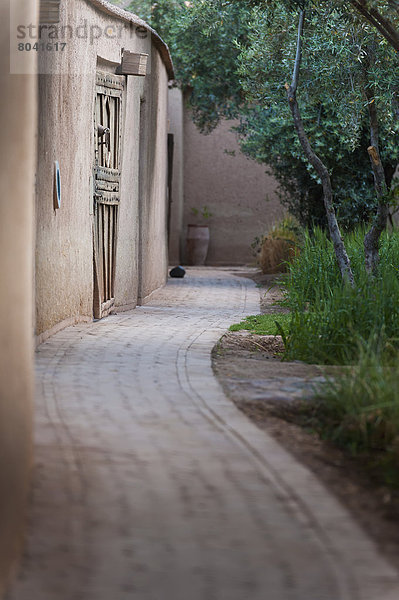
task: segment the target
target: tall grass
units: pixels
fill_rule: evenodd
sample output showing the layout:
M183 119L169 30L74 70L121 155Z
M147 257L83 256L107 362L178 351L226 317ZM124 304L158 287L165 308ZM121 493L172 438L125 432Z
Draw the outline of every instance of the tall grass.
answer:
M318 390L318 398L311 412L316 425L326 437L355 454L362 453L375 473L388 485L399 488L399 236L398 232L384 233L381 239L378 274L371 278L365 271L363 246L364 230L358 229L345 239L355 278L356 285L353 289L342 281L335 259L332 245L325 234L319 230L306 237L301 253L291 266L289 276L285 281L286 291L285 302L291 310L291 321L286 343L286 358L318 363L347 365Z
M383 366L382 348L378 339L372 337L366 341L362 340L358 342L359 352L359 360L358 365L344 369L340 376L330 380L320 388L316 416L317 422L324 435L335 443L350 450L352 454L367 454L370 465L385 483L399 488L399 361L397 357L391 366Z
M384 360L388 361L393 350L399 348L399 233L384 233L381 239L380 263L377 276L372 278L365 272L363 245L364 231L359 229L347 236L345 241L357 285L353 288L343 282L336 263L332 244L321 230L316 229L312 235L306 234L304 242L304 246L298 258L291 264L289 276L284 282L286 294L284 303L290 308L292 316L285 354L286 359L296 359L324 364L349 364L359 360L359 339L374 340L374 344L384 348Z

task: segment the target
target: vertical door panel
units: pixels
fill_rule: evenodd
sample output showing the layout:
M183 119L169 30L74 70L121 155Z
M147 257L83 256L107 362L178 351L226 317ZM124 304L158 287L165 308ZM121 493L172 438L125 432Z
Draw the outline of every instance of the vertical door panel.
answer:
M117 247L118 215L120 199L120 175L121 105L124 86L124 78L109 74L97 72L97 76L95 116L94 114L95 144L94 177L94 226L93 238L94 260L94 287L93 310L95 318L102 318L108 315L114 307L115 294L116 252Z

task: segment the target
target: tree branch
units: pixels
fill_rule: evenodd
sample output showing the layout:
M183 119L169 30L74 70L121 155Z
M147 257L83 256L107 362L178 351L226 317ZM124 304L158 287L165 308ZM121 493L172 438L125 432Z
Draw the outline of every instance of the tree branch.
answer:
M295 61L292 80L291 87L291 92L295 95L297 88L298 84L300 67L302 55L302 36L303 32L305 11L301 10L300 12L298 28L297 45Z
M381 15L375 8L367 6L364 0L350 0L353 7L371 24L380 32L395 50L399 51L399 31L393 26L391 22Z
M349 284L354 288L354 278L350 263L339 228L334 208L331 181L327 168L311 147L310 143L305 131L296 95L301 61L302 47L302 36L304 25L304 11L301 10L298 28L297 47L291 87L287 82L285 86L287 91L288 101L299 140L303 150L309 162L314 168L321 180L323 188L323 198L329 230L339 268L343 279L349 282Z
M366 270L371 274L375 274L379 259L379 241L381 234L386 226L389 213L389 209L387 199L387 187L384 169L381 161L379 149L379 132L378 115L373 88L365 84L365 93L368 102L368 106L370 129L370 144L368 151L374 178L375 188L378 201L378 205L376 215L370 229L367 233L364 240L365 260Z

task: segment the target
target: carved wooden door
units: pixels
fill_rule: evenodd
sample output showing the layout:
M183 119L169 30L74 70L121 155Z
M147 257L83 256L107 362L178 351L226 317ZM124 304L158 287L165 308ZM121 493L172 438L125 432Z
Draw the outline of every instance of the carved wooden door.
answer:
M94 185L94 292L93 309L94 317L99 319L105 317L112 311L115 301L115 281L118 220L120 197L120 165L122 118L122 100L125 81L123 77L103 72L97 72L96 79L96 95L94 120L95 154L93 179Z

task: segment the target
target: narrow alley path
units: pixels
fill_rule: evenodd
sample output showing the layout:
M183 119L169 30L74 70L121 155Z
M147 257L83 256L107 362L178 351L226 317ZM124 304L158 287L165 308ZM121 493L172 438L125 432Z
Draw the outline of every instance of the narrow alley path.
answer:
M398 574L378 555L374 547L346 513L305 468L296 463L279 445L247 420L224 395L212 373L210 354L213 345L230 323L259 310L259 294L252 282L223 270L189 269L184 280L172 280L144 307L88 325L69 327L43 344L37 353L36 460L28 545L21 572L7 600L382 600L399 597Z

